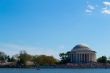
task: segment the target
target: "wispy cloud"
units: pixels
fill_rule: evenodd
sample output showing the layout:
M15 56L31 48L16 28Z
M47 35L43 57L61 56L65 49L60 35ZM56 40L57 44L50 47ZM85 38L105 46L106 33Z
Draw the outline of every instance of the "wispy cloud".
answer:
M85 11L87 14L92 14L96 10L102 13L102 14L105 14L105 15L110 15L110 1L104 1L102 2L102 6L99 5L92 5L90 2L87 2L86 10ZM102 7L103 6L103 7Z
M110 15L108 14L110 14L110 10L106 9L101 12L104 14Z
M110 2L106 1L105 1L102 3L106 6L110 6Z
M92 11L88 9L84 10L87 12L85 13L92 13Z
M94 10L96 8L92 5L88 5L87 8L91 10Z
M91 5L92 4L87 4L87 6L85 12L89 14L90 14L95 10L95 6Z
M102 13L108 15L110 14L110 2L106 1L103 2L104 8L102 8Z

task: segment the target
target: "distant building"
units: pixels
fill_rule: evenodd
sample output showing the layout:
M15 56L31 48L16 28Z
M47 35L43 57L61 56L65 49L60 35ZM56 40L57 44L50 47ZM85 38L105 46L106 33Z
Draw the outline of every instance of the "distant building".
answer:
M71 63L87 63L96 62L96 52L92 50L87 46L80 44L78 45L77 45L70 51L68 55Z

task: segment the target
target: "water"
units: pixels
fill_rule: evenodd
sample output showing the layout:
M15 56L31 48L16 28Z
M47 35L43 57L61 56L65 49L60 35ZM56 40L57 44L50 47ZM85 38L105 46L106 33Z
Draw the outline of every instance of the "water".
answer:
M34 69L0 69L0 73L110 73L110 69L42 69L38 70Z

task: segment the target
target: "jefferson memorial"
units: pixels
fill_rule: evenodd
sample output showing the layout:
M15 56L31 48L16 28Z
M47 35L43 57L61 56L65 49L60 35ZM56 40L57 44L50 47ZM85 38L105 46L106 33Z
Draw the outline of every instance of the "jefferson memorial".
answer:
M85 45L79 44L74 47L73 48L69 53L68 56L70 60L71 63L87 63L96 62L96 52L92 50L87 46Z

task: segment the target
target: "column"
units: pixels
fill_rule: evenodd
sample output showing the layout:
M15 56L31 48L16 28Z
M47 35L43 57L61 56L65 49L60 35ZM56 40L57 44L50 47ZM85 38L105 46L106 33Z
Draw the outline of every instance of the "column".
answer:
M94 62L96 62L96 54L94 52Z
M84 63L85 61L85 53L84 55Z
M87 58L89 64L89 53L87 54L88 60Z
M71 55L72 62L73 64L73 52Z
M88 52L86 55L86 61L88 64Z
M84 54L85 60L84 58L85 61L84 62L86 63L86 54Z
M78 63L80 63L80 53L78 53Z
M82 55L82 64L84 61L84 52Z
M80 64L81 62L81 52L80 54Z
M90 54L88 52L89 59L89 63L90 61Z
M93 54L92 52L91 57L92 63L93 61Z
M78 63L78 59L79 57L77 52L76 57L76 63Z
M74 53L72 53L72 64L74 61Z
M85 64L87 61L87 57L85 52Z
M91 54L89 52L89 62L91 62Z
M77 61L77 54L76 52L75 61L76 63Z
M71 63L72 61L72 52L70 55Z
M73 56L73 62L75 62L76 58L76 53L74 53Z
M90 53L90 60L92 63L92 53Z
M80 59L81 57L80 61L82 64L82 54L80 54Z

